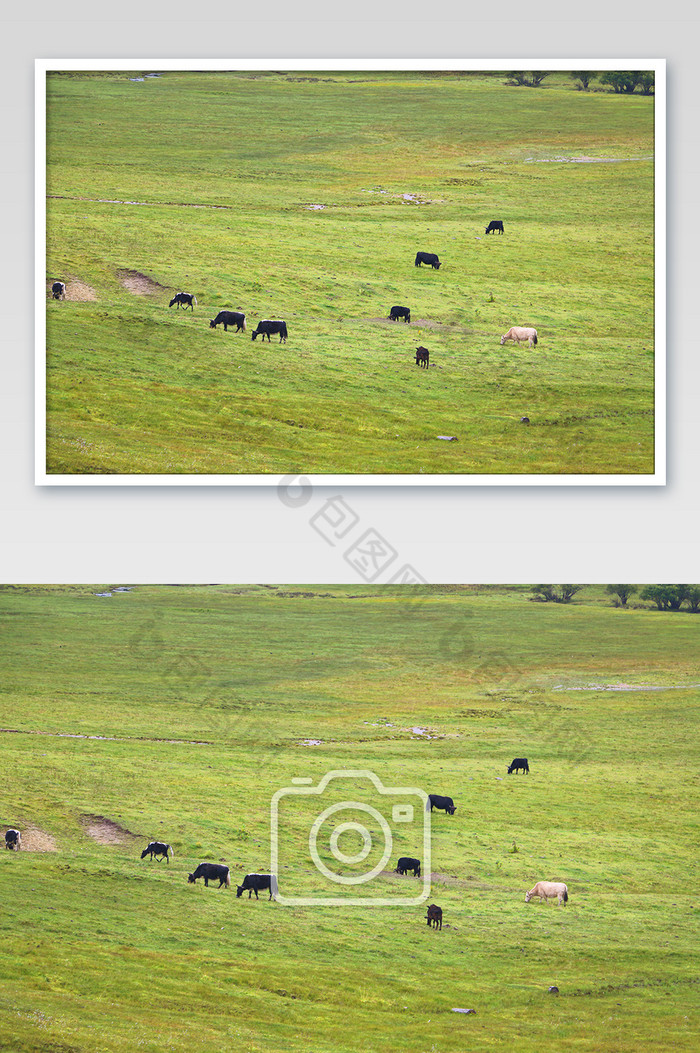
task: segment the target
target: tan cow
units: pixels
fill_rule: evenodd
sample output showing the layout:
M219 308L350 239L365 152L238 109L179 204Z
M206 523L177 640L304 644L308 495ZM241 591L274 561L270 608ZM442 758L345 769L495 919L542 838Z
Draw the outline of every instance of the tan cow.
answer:
M546 902L550 898L557 897L559 905L568 901L568 890L566 884L559 882L540 881L526 894L525 899L528 903L533 896L537 896Z
M521 340L528 340L529 346L537 345L538 341L537 330L533 328L515 326L510 328L508 332L502 336L500 342L502 346L507 339L511 339L519 344Z

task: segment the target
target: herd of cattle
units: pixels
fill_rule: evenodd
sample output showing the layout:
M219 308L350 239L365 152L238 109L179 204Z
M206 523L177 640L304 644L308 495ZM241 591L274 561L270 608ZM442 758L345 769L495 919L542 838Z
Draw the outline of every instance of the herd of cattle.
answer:
M271 341L271 334L279 334L281 343L286 341L288 335L286 321L278 319L274 320L266 319L258 322L256 329L252 333L252 341L256 340L257 336L262 335L263 342L266 335L269 343ZM236 332L246 331L246 317L244 313L238 311L222 310L209 323L210 328L214 329L220 324L224 326L224 331L228 331L229 326L236 327ZM177 304L178 310L182 304L184 311L189 306L192 311L197 303L197 298L193 294L178 292L169 303L169 308Z
M231 888L230 869L226 864L204 862L199 864L193 873L188 874L188 883L193 884L202 877L206 888L210 881L219 881L218 888ZM253 891L257 900L259 891L269 891L269 901L274 899L279 891L276 875L270 874L251 873L246 874L241 885L237 885L237 899L247 890L251 899ZM524 896L527 903L533 896L545 901L555 896L560 904L568 902L568 890L565 883L540 881ZM165 842L151 841L141 853L141 860L149 855L150 861L164 859L169 863L174 853L171 846ZM455 814L456 806L452 798L448 796L429 794L426 806L427 811L440 810L451 816ZM400 857L394 872L403 876L410 872L416 877L421 877L421 861L412 857ZM21 848L21 832L11 827L5 834L5 849L17 851ZM427 925L442 929L442 908L432 903L427 909ZM520 771L529 774L528 758L515 758L507 768L508 775Z
M286 342L288 333L286 322L281 319L262 319L252 333L252 341L259 335L271 342L271 335L279 334L279 343ZM219 325L223 325L225 332L234 327L236 332L246 331L246 316L242 311L222 310L209 323L210 328L215 329ZM521 340L527 340L530 348L538 343L537 332L534 328L515 326L501 337L501 345L510 338L519 344ZM418 250L413 264L417 267L425 265L437 270L442 266L437 254ZM189 307L193 311L197 301L196 296L191 293L179 292L170 300L169 307L176 306L185 310ZM389 320L396 321L402 319L406 324L411 322L410 308L400 305L395 305L390 308ZM429 369L429 350L419 346L416 350L415 364ZM55 281L52 286L52 297L57 300L65 300L66 286L63 281ZM485 233L504 233L504 223L500 220L492 220L485 229Z
M224 864L204 862L199 864L193 873L188 874L188 883L194 884L199 878L203 878L205 886L208 887L209 881L219 881L219 887L230 887L230 868ZM237 897L240 898L245 890L249 890L249 899L254 891L257 899L259 890L269 890L269 900L277 894L277 881L275 875L247 874L243 880L243 884L237 887ZM165 842L153 841L148 844L141 854L141 860L149 855L151 861L163 858L169 863L171 858L174 854L171 846Z

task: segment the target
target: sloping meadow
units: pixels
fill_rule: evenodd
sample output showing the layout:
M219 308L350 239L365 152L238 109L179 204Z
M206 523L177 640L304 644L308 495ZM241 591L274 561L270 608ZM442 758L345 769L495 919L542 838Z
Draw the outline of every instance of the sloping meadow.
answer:
M46 846L1 854L0 1043L15 1049L186 1050L203 1043L234 1050L421 1051L504 1048L516 1031L522 1048L554 1053L569 1047L583 1050L696 1049L697 938L698 618L688 614L610 608L601 588L586 587L569 606L531 603L524 588L407 591L353 587L137 587L120 593L99 586L68 590L32 588L0 594L4 640L0 696L1 814L8 825L45 832ZM312 901L324 892L324 877L311 863L292 862L278 872L281 894L309 896L311 903L290 906L234 894L245 873L270 871L271 797L305 777L316 787L328 772L371 769L387 789L410 788L453 797L456 814L432 813L430 902L443 909L443 930L427 928L424 907L403 902L421 879L393 874L398 854L418 854L391 814L396 792L374 800L392 827L396 849L372 885L394 905L324 906ZM187 875L206 859L231 867L231 890L188 884ZM309 809L301 806L278 830L298 857L309 837ZM541 879L567 882L567 905L525 903L525 892ZM172 845L170 862L139 858L150 839ZM528 757L530 774L506 775L507 764ZM337 842L349 856L354 842Z
M541 90L507 87L502 76L372 72L296 74L172 72L138 81L128 75L48 74L48 280L68 281L68 300L48 303L48 472L53 473L649 473L653 468L653 98L577 92L566 74L555 74ZM261 318L286 319L287 344L252 342L249 334ZM224 307L247 313L247 333L209 329L209 321ZM536 347L499 342L511 325L535 326L540 337ZM194 313L167 306L179 290L196 294ZM413 266L417 251L437 252L441 268ZM387 319L395 304L410 307L411 325ZM416 369L415 347L429 348L430 369ZM491 219L503 220L505 234L484 234ZM71 297L71 288L90 288L96 299Z

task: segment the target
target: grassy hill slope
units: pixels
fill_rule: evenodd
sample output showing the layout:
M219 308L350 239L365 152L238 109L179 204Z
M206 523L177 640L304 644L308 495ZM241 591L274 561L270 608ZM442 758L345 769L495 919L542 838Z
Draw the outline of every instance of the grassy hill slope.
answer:
M563 73L539 90L505 87L501 77L362 72L318 74L169 73L137 83L124 71L105 76L49 74L47 107L47 281L67 281L69 300L48 303L48 471L52 473L647 473L653 468L653 98L577 92ZM285 318L290 331L286 346L208 328L221 308L243 309L251 330L260 318ZM535 325L541 340L536 348L498 343L511 325ZM166 306L180 289L197 295L195 314ZM413 267L417 249L439 253L442 269ZM387 321L394 303L411 308L412 325ZM430 349L431 369L419 370L412 359L419 344ZM483 234L492 218L504 220L505 236ZM440 434L457 435L458 443L441 443ZM583 156L603 163L571 163Z
M350 587L141 587L99 598L100 588L3 590L0 716L3 779L0 819L21 829L27 845L50 850L1 854L0 1046L19 1051L243 1050L339 1053L491 1050L516 1041L523 1050L695 1050L697 989L698 619L690 615L606 608L601 588L589 587L568 607L530 603L523 588L406 591ZM186 876L200 860L227 861L234 880L269 867L270 797L293 778L370 767L387 786L409 786L454 796L457 813L432 815L432 901L444 908L443 931L427 930L422 907L286 906L187 883ZM524 903L524 892L540 879L565 880L571 893L567 907ZM317 894L323 882L311 866L280 871L283 891ZM140 852L150 839L166 839L175 851L170 864L141 861ZM402 896L415 880L391 874L375 879L385 894ZM282 831L297 851L309 831L302 813ZM506 776L506 764L518 755L529 757L531 775ZM475 1008L475 1015L452 1014L453 1007Z

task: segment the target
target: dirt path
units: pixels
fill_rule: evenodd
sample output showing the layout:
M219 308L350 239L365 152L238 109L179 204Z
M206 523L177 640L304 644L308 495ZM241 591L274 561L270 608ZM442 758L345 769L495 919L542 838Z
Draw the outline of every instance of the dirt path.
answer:
M0 734L13 734L36 735L59 738L67 738L104 741L131 742L150 742L181 745L190 745L207 746L214 745L214 741L200 740L176 740L141 736L135 737L125 737L93 735L74 733L63 733L7 728L0 728Z
M609 691L632 692L679 690L690 690L700 687L699 683L660 685L644 684L636 685L625 683L619 683L617 684L592 684L584 686L577 686L567 687L560 685L556 685L551 689L554 691Z
M84 197L67 195L47 195L47 198L52 199L82 201L90 203L100 203L131 206L164 207L180 207L210 209L228 210L232 210L234 206L219 204L207 204L192 202L176 202L172 201L164 202L152 202L112 199L93 199Z
M450 333L456 333L473 334L475 330L455 324L441 323L427 319L417 318L412 319L411 323L393 322L385 316L381 317L371 317L350 319L355 322L386 323L386 327L393 330L398 334L405 330L408 334L412 329L420 328L440 330Z

